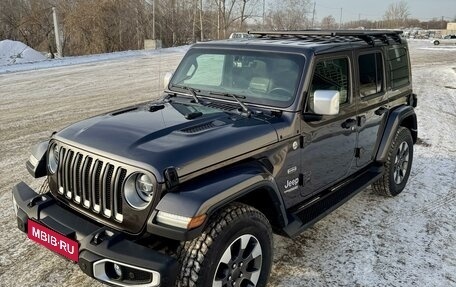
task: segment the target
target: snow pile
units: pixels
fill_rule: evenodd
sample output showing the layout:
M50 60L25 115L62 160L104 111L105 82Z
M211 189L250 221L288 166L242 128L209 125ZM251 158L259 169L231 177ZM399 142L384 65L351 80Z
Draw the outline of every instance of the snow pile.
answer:
M24 63L35 62L40 61L48 59L39 52L22 43L17 41L8 40L0 41L0 66L16 64L17 63Z
M123 60L131 58L148 58L158 56L162 54L170 54L174 53L181 54L185 53L190 47L190 45L158 49L156 50L132 50L115 52L109 53L66 57L44 61L41 61L46 57L42 56L39 60L35 60L32 64L25 61L20 62L16 61L15 63L21 63L21 65L12 65L3 62L3 51L2 42L13 42L7 40L5 41L0 41L0 74L26 71L43 69L67 66L102 62L107 61ZM26 46L23 44L18 42L14 42ZM30 47L29 49L33 51Z

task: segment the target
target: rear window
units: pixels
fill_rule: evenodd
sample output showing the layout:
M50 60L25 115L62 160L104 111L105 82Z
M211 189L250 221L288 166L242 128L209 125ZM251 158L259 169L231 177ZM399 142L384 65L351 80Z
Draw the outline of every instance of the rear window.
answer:
M395 48L388 51L390 71L391 75L391 84L393 89L406 85L410 83L409 63L408 56L407 52L405 48Z
M382 57L381 53L377 52L375 53L360 55L358 60L359 66L359 90L361 97L369 96L380 93L383 88L383 66Z

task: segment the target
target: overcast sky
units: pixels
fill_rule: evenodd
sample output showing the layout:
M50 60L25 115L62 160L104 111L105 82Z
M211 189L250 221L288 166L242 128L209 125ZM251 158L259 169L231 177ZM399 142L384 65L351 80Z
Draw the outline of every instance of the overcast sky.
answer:
M383 16L388 6L392 3L396 3L400 1L388 0L314 0L316 3L316 19L321 20L324 16L333 15L339 22L340 12L340 8L342 8L342 21L358 20L359 16L361 19L380 20ZM430 20L433 18L440 18L444 16L446 20L453 20L456 16L456 0L407 0L410 12L410 18L417 18L420 20Z

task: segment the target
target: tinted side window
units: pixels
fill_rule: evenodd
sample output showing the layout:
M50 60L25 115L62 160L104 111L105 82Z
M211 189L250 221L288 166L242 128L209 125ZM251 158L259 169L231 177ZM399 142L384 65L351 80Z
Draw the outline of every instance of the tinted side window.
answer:
M329 59L320 61L316 64L310 89L307 111L312 112L313 110L313 95L316 90L335 90L339 91L340 95L340 104L347 103L348 101L349 81L348 58L339 58L337 59Z
M393 89L410 83L409 74L409 68L407 51L403 48L395 48L388 51L390 71L391 71L391 84Z
M359 66L359 90L361 97L372 95L376 94L381 92L383 88L383 66L382 57L381 53L373 53L371 54L360 55L358 60Z

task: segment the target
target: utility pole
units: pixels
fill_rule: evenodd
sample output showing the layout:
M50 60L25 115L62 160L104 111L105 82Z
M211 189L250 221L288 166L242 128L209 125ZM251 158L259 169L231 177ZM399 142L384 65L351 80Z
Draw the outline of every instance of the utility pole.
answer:
M193 14L192 31L192 42L195 43L196 43L196 27L198 3L200 1L196 0L193 0Z
M221 1L218 1L218 5L216 6L218 6L217 21L217 39L220 39L220 20L221 14L220 16L221 12Z
M313 9L312 18L312 22L311 27L314 28L315 13L316 12L315 8L316 6L316 2L314 2Z
M153 22L152 25L152 34L154 41L156 38L155 21L155 14L156 16L155 10L156 0L153 0L152 5L152 19L153 17L152 22Z
M201 36L200 34L201 40L202 41L204 41L203 24L203 4L202 0L200 0L200 12L199 10L200 14L200 30Z
M59 32L60 30L58 25L58 21L56 9L55 7L52 7L53 17L54 29L55 37L57 52L57 57L60 58L62 57L62 49L60 40L60 36Z
M339 27L339 31L341 29L342 21L342 14L343 8L340 8L340 14Z
M265 22L265 0L263 0L263 5L262 9L263 7L262 16L262 26L264 30Z

